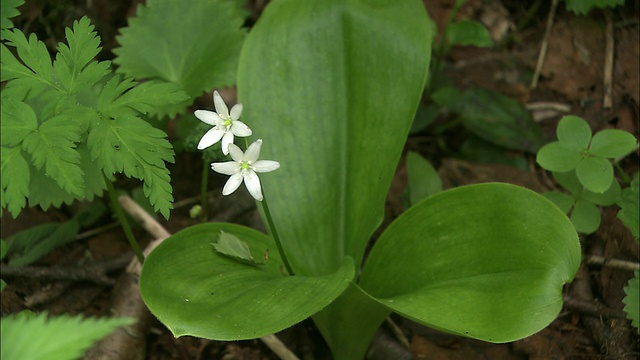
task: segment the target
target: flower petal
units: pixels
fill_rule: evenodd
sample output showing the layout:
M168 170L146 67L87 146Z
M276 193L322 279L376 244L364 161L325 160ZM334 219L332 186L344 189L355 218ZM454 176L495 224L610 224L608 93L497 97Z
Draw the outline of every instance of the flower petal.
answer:
M224 101L217 91L214 91L213 97L214 103L215 108L220 117L227 118L229 118L229 111Z
M258 139L250 145L249 146L246 151L244 155L244 160L252 163L256 161L259 157L261 147L262 143L262 139Z
M222 192L223 195L228 195L232 193L239 187L242 182L242 178L243 180L242 174L239 172L230 177L225 184L225 185Z
M244 182L248 190L252 197L258 201L262 201L263 199L260 182L257 174L253 170L248 170L244 176Z
M218 122L222 121L218 114L214 112L206 110L197 110L193 113L197 118L203 122L213 126L216 126Z
M212 170L219 173L227 175L233 175L239 172L240 168L239 164L237 162L233 161L227 161L229 162L212 163L211 166Z
M227 148L233 160L238 163L242 161L244 156L244 154L240 148L236 145L232 143L227 147Z
M252 131L247 125L240 121L233 121L231 127L231 132L235 135L241 137L246 137L251 135Z
M210 129L201 139L197 146L197 150L202 150L214 144L220 140L223 136L225 131L219 128L215 127L215 128Z
M243 105L240 103L238 103L231 108L230 116L232 120L238 120L240 117L243 109Z
M276 161L268 160L259 160L252 164L253 169L257 172L262 173L274 171L280 167L280 163Z
M224 155L228 155L229 153L229 145L233 143L234 139L234 137L233 133L228 131L229 132L226 132L222 138L222 144L221 142L222 150Z

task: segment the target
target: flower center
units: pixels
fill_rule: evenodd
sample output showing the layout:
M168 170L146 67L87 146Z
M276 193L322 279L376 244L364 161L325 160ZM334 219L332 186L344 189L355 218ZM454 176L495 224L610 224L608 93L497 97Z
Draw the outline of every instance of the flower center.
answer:
M250 161L242 161L240 162L240 166L241 172L243 172L244 173L252 168L251 163Z

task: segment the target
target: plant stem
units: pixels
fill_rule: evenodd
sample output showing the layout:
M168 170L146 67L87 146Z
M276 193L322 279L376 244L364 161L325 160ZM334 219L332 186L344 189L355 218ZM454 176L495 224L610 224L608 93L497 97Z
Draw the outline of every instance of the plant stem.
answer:
M118 200L118 197L112 182L104 176L104 180L106 184L112 206L113 210L114 210L127 239L135 254L141 264L144 262L144 256L134 236L128 221Z
M263 200L259 202L261 205L267 221L268 226L277 246L279 254L284 264L286 269L290 275L295 275L287 259L286 255L282 246L276 229L274 224L266 198L263 193Z
M207 161L203 161L203 165L201 183L201 211L200 220L205 222L208 217L208 204L207 202L208 196L207 192L209 175L209 164Z

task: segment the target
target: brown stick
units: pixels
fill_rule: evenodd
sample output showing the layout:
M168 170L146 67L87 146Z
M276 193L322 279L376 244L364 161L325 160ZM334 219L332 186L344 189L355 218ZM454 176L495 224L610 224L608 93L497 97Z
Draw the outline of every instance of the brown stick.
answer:
M553 0L551 6L547 22L545 33L541 47L533 78L530 87L532 89L536 89L542 67L543 66L546 55L548 43L548 39L550 35L553 25L555 15L557 7L559 0Z
M606 41L605 50L604 73L604 78L603 82L604 90L603 107L609 110L612 106L612 77L613 69L614 47L615 44L613 23L610 11L605 11L606 23L606 31L605 35Z
M640 270L640 264L636 262L627 261L623 260L606 258L601 256L591 255L586 257L587 265L598 265L603 266L612 267L624 270L633 271Z

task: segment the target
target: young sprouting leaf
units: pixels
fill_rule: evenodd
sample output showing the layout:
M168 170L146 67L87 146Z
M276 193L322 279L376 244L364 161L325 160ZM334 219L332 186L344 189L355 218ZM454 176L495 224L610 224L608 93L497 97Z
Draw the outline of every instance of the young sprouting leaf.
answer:
M12 28L13 25L10 19L19 15L20 13L17 8L24 4L24 0L2 0L0 3L0 24L2 30Z
M493 42L487 28L482 24L476 21L470 20L460 20L449 25L446 29L446 35L448 44L452 46L455 45L483 47L488 47L493 45Z
M622 302L625 304L624 310L627 314L627 317L631 322L634 327L636 327L638 333L640 334L640 295L640 272L636 270L634 273L634 277L629 280L628 285L623 289L626 295Z
M602 8L619 6L624 4L624 0L565 0L567 10L571 11L579 15L585 15L594 8Z
M113 50L117 57L114 62L120 66L119 71L137 79L155 79L178 84L193 98L214 87L234 85L239 54L244 38L245 30L241 28L244 21L244 15L233 2L220 0L194 2L189 0L162 1L150 0L137 8L137 16L129 19L129 26L122 29L118 41L121 46Z
M253 257L247 243L236 236L232 234L221 231L217 242L212 244L215 250L219 253L250 264L264 265L264 262L256 261Z
M2 317L1 330L1 359L33 359L66 360L78 359L91 344L110 333L119 327L136 322L133 318L83 318L79 316L62 315L48 318L46 313L30 316L24 313Z
M435 168L431 165L429 161L423 158L420 154L410 151L407 154L406 162L408 181L408 186L410 202L412 206L426 198L439 192L442 191L442 182Z
M123 113L123 115L112 119L103 119L91 127L87 140L87 144L93 158L102 163L104 173L109 176L118 172L123 172L126 176L141 179L144 183L144 194L148 196L156 211L160 211L164 217L168 219L173 199L169 173L164 162L174 162L174 155L171 145L166 139L166 134L162 131L153 127L142 119Z

